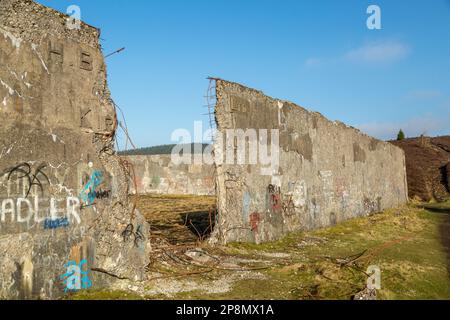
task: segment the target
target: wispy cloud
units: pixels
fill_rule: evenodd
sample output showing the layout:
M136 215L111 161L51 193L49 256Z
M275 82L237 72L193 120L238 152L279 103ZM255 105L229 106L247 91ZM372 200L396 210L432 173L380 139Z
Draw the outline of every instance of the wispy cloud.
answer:
M360 130L371 136L384 140L388 140L395 139L400 129L402 129L408 137L416 137L422 135L434 135L438 132L444 129L450 129L448 124L450 123L450 117L447 113L446 117L425 116L421 117L413 118L403 122L375 122L363 124L357 126Z
M437 90L415 90L410 92L405 96L410 99L428 100L440 98L444 95L443 94L441 91Z
M312 57L310 58L308 58L305 62L305 66L308 67L315 67L321 65L322 61L320 58Z
M330 64L339 64L343 62L352 63L371 63L384 64L398 61L405 58L410 54L411 50L407 44L396 41L388 40L383 41L371 42L349 51L343 54L332 57L325 58L323 57L310 57L305 61L304 65L309 68L327 65Z
M348 52L344 55L344 59L348 61L354 62L371 63L388 63L397 61L407 57L411 50L410 50L409 46L403 43L395 41L384 41L382 42L372 42L364 45L358 48L352 50Z

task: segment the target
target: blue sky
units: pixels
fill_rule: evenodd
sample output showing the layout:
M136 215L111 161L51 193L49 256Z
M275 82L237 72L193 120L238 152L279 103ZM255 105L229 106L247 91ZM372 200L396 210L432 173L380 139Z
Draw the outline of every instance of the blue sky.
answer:
M311 110L318 111L331 120L339 120L382 139L394 138L401 127L409 135L450 135L450 0L416 1L349 0L345 1L323 0L314 1L288 0L135 0L131 1L89 0L40 0L39 2L63 12L72 4L80 6L82 20L102 29L102 46L106 54L125 46L125 52L107 58L109 84L114 100L123 109L132 138L138 147L171 143L171 133L179 127L194 131L194 121L203 120L208 127L204 97L208 84L206 77L212 76L238 82L263 91L270 96L291 101ZM365 24L369 15L365 12L371 3L381 7L382 30L369 30Z

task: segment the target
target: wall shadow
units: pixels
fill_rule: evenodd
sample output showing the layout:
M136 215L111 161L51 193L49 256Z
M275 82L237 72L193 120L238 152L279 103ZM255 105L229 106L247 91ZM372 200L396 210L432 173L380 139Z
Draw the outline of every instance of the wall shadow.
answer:
M214 229L217 214L216 210L212 210L208 211L204 211L184 213L180 215L181 219L184 221L184 225L197 237L199 241L203 241L207 239Z

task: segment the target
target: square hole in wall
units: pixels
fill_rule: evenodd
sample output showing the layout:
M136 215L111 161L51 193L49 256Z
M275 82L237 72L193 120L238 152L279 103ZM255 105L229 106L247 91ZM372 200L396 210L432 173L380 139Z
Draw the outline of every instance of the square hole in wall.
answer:
M51 40L49 43L49 62L50 66L62 66L63 64L64 49L63 44L57 41Z
M92 60L93 61L91 54L85 51L82 51L81 53L80 68L84 70L91 71L93 70Z

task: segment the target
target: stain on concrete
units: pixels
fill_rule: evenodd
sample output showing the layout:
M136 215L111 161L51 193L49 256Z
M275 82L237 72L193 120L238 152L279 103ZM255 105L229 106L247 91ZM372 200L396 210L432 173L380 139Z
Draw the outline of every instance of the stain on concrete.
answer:
M371 139L370 143L369 144L369 150L372 151L376 151L377 148L379 144L379 141L375 139Z
M353 145L353 151L354 161L357 162L363 162L363 164L366 160L366 153L361 147L358 143L355 142Z

